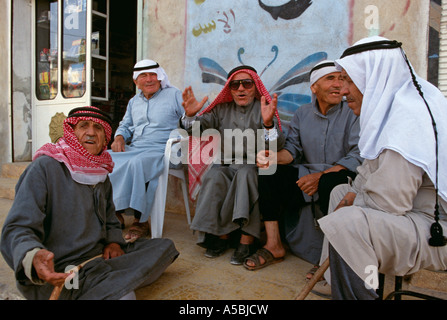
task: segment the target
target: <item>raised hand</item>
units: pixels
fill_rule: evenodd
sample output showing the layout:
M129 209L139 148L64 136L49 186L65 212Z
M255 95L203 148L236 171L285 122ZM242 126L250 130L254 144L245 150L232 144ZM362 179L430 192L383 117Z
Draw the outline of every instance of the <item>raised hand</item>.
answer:
M277 94L274 94L273 97L272 101L269 103L267 103L266 99L263 95L261 98L261 112L263 120L264 125L268 127L269 127L273 125L273 118L276 112L277 108L278 99L277 98Z
M201 110L208 99L208 97L204 97L201 102L198 102L194 95L194 93L191 87L192 86L188 87L183 91L182 96L183 100L182 105L185 110L185 112L186 116L190 117L194 116Z

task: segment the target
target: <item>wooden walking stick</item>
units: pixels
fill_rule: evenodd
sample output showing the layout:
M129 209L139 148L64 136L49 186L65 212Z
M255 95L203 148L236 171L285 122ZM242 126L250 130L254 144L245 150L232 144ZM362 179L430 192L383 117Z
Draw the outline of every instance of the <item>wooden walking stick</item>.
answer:
M295 300L304 300L308 295L311 291L315 285L323 276L326 271L329 267L329 258L327 258L324 262L317 270L310 280L307 283Z
M49 299L50 300L58 300L63 288L65 284L65 281L64 283L58 286L55 286ZM102 254L99 255L94 257L74 267L67 272L68 273L72 274L73 273L79 272L79 270L89 262L97 258L102 257Z

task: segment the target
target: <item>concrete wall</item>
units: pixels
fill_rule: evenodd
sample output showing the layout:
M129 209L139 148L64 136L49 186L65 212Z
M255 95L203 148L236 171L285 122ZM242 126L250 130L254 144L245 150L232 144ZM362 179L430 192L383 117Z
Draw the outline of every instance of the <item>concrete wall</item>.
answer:
M9 64L10 58L9 54L10 42L10 21L9 17L10 11L10 1L0 1L0 46L1 50L0 59L0 106L0 153L0 165L11 160L11 132L10 103L10 73Z
M13 32L14 38L12 50L12 104L13 146L13 161L31 161L32 157L32 149L31 145L32 133L32 116L31 112L32 90L32 84L31 79L32 69L30 51L31 53L32 29L31 22L32 13L31 0L15 0L13 3Z

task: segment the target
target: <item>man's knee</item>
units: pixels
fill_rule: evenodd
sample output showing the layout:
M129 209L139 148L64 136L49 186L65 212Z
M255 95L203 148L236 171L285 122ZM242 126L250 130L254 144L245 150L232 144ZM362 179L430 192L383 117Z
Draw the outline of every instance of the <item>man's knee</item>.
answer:
M255 166L249 165L246 165L242 166L237 170L236 175L239 179L247 179L251 177L253 177L257 175L257 167Z
M210 180L214 183L228 179L229 169L227 166L213 166L206 174L204 177L204 182Z

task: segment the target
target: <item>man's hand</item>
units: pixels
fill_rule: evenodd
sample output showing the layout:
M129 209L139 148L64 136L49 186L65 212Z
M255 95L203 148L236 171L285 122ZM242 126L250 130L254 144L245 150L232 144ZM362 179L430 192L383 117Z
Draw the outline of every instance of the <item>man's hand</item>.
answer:
M318 190L319 181L322 175L323 175L322 171L317 173L313 173L305 176L298 180L297 183L298 187L305 193L310 196L313 196Z
M261 112L263 120L264 125L268 127L270 127L274 124L273 122L273 118L276 112L277 108L278 99L277 98L277 94L274 94L271 103L268 104L265 97L263 95L261 98Z
M103 253L103 258L106 260L114 258L121 256L125 254L120 245L116 243L111 243L106 246L105 247Z
M336 211L341 208L343 207L352 206L356 197L356 193L350 192L348 192L335 209L334 211Z
M278 154L273 151L269 150L261 150L257 155L256 163L259 168L263 169L267 169L272 165L277 164L277 155Z
M69 275L68 273L56 273L54 269L54 254L46 249L40 249L34 256L33 261L33 265L39 278L40 279L53 285L54 286L59 286L64 284L65 280Z
M119 135L115 137L114 141L111 146L111 148L113 152L124 152L125 150L125 142L123 136Z
M208 97L204 97L201 102L198 102L195 97L192 89L191 86L186 88L182 94L182 96L183 100L182 105L185 110L185 112L186 116L191 117L195 116L203 107L206 102L208 99Z

